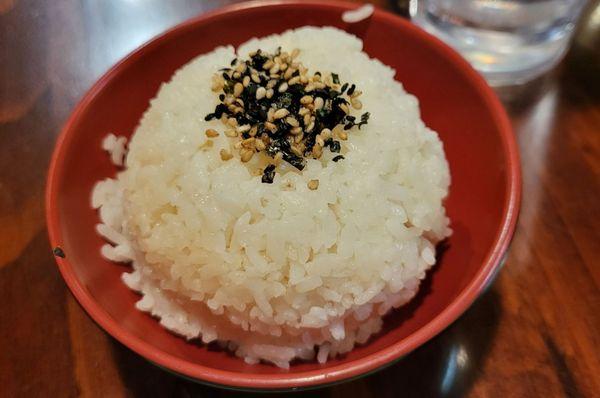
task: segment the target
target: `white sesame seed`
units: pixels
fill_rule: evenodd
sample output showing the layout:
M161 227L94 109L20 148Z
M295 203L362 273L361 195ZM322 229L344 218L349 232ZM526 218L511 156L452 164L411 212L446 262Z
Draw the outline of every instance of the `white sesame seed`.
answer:
M298 147L298 146L294 144L295 145L291 145L290 149L295 155L301 157L303 156L302 152Z
M274 62L271 60L267 60L263 65L263 69L265 70L269 70L270 69L274 66Z
M231 138L239 136L237 135L239 134L235 131L237 130L229 129L225 131L225 134L226 136Z
M266 93L266 98L270 99L271 98L272 98L274 94L274 90L271 88L272 89L268 89Z
M243 63L238 64L236 68L236 71L240 73L244 73L246 71L247 67L246 63L245 62L241 62Z
M315 145L315 147L314 145L311 152L312 152L313 157L317 159L321 157L322 153L322 147Z
M292 50L291 57L293 59L298 58L296 57L300 54L300 50L296 48Z
M259 87L256 92L256 99L259 100L265 97L266 93L266 91L265 87Z
M240 126L237 128L237 132L239 133L243 133L248 131L252 128L251 127L249 124L245 124L245 125Z
M308 126L310 124L311 118L310 114L308 113L304 115L303 120L305 126Z
M234 85L234 89L233 93L235 97L239 97L242 93L244 89L243 84L239 83L237 83Z
M308 95L304 95L300 100L301 104L305 105L309 104L313 102L313 97Z
M249 148L253 148L256 140L254 137L250 137L241 141L243 147Z
M205 132L206 136L210 138L213 138L219 136L219 134L216 130L212 129L207 129Z
M291 126L293 127L297 127L299 126L299 122L292 116L290 116L286 118L286 122Z
M316 97L314 101L314 104L315 110L318 110L322 108L324 104L324 101L322 97Z
M315 142L317 146L324 147L325 145L325 143L323 137L321 135L317 135L315 138Z
M250 81L251 80L249 76L245 76L243 80L243 86L246 87L249 85Z
M357 99L353 99L351 102L352 107L355 109L360 110L362 107L362 103L361 101Z
M265 122L265 127L272 132L273 132L277 131L277 127L274 123L270 122Z
M247 162L251 160L254 154L254 150L248 149L243 149L240 153L242 162Z
M315 123L312 121L311 121L306 129L307 132L311 132L314 128L315 127Z
M256 140L255 142L255 146L257 150L261 151L266 149L266 147L265 143L261 140Z
M229 151L225 149L221 149L219 153L220 153L220 156L223 161L226 161L232 158L233 158L233 156Z
M282 108L276 111L273 116L274 116L275 119L280 119L287 116L289 113L290 112L286 109Z
M326 128L322 130L320 134L323 139L326 140L332 137L332 131L330 129Z
M275 64L272 68L269 69L269 73L272 75L277 74L279 72L280 68L279 64Z
M288 84L284 82L284 83L279 86L278 91L281 93L286 92L288 88Z
M310 190L314 190L318 189L319 184L319 180L315 179L311 180L310 180L307 185Z

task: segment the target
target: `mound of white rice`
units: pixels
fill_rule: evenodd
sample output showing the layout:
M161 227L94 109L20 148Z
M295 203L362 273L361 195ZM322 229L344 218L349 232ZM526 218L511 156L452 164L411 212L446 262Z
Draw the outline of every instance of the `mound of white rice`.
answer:
M97 231L111 243L102 247L102 254L113 261L132 262L133 272L122 275L126 284L143 295L136 307L155 316L163 326L189 339L199 337L204 343L218 341L252 364L262 359L285 368L295 358L323 361L348 351L380 330L384 313L409 301L435 260L435 244L451 234L442 201L447 195L450 179L442 145L436 133L426 127L420 118L417 99L404 91L401 84L395 81L393 70L363 53L360 39L336 29L307 27L273 36L251 40L237 49L241 57L258 48L272 52L280 45L284 50L301 49L299 60L312 71L337 72L342 81L356 82L362 91L363 109L372 113L368 124L341 143L344 161L332 162L333 153L326 150L320 160L309 160L302 173L290 166L278 170L273 184L262 184L259 170L266 165L264 157L256 156L248 163L221 160L219 150L233 146L233 141L222 134L205 147L207 127L222 131L220 120L204 121L219 100L211 90L211 75L236 57L234 47L220 47L187 63L163 86L144 115L130 143L124 170L115 178L99 182L92 193L93 208L98 208L101 220ZM124 156L123 139L111 136L103 143L117 162ZM308 190L307 183L314 178L320 181L318 190Z

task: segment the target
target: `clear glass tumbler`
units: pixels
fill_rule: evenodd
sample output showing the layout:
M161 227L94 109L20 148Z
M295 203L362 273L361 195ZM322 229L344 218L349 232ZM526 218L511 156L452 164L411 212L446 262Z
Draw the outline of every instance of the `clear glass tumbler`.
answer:
M410 12L413 22L440 38L461 53L476 69L482 73L491 85L500 86L523 83L532 79L551 69L561 60L567 49L577 20L587 0L410 0Z

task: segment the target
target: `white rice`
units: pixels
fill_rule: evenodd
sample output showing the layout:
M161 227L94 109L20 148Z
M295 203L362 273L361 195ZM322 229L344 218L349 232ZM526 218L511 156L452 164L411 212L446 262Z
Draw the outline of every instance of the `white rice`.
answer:
M347 23L355 23L360 22L367 19L371 17L374 12L374 6L371 4L366 4L354 10L344 12L342 15L342 20Z
M307 27L244 43L237 52L242 56L257 48L272 52L280 45L284 50L301 49L300 59L311 71L336 71L342 81L356 82L362 91L363 110L372 113L368 125L351 133L348 141L341 142L344 161L332 162L333 154L326 150L320 160L310 160L302 173L290 167L278 171L273 184L264 184L254 171L265 166L265 159L257 155L247 164L237 158L225 162L220 159L219 149L231 147L233 141L221 134L210 148L203 147L207 127L223 132L219 121L204 122L204 116L213 110L218 100L210 88L212 74L235 57L234 47L220 47L193 60L176 72L169 84L164 84L144 115L131 140L124 170L115 178L99 182L93 190L92 205L99 210L98 232L110 242L102 248L102 254L113 261L132 262L133 271L122 276L126 284L143 295L136 307L157 317L163 326L187 338L200 338L204 342L219 341L250 364L264 360L286 369L294 358L316 359L321 363L366 341L381 328L383 314L410 301L435 259L435 243L451 234L443 205L451 179L439 137L421 121L417 99L404 91L401 84L394 80L394 70L362 53L362 41L337 29ZM125 154L124 141L111 136L103 143L117 165ZM318 190L310 191L306 185L312 178L321 181Z

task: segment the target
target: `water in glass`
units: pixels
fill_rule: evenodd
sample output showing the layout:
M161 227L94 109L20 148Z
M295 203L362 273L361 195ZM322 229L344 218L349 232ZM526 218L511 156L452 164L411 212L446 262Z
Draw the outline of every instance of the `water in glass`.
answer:
M576 22L587 0L411 0L410 9L412 20L421 27L445 41L459 51L493 85L504 85L521 83L532 79L547 71L558 63L566 51Z

